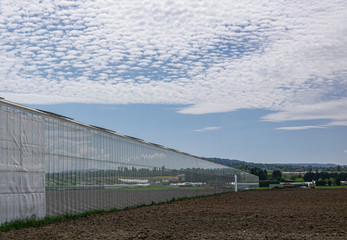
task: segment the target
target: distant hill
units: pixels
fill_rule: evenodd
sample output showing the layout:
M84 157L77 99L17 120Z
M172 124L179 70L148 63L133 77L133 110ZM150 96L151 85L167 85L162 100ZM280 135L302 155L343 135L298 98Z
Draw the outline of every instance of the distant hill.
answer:
M339 166L337 164L329 163L325 164L315 163L294 163L289 165L300 166L307 167L311 166L312 167L322 167L324 168L335 167ZM279 165L281 165L280 163Z
M341 168L347 168L347 165L341 166L334 164L330 163L326 164L314 163L300 163L290 164L284 163L268 164L248 162L234 159L212 158L203 158L206 159L206 160L225 165L245 171L249 171L252 168L256 167L260 168L269 172L276 170L281 170L282 172L286 171L290 172L301 171L317 171L315 170L334 171L338 170Z

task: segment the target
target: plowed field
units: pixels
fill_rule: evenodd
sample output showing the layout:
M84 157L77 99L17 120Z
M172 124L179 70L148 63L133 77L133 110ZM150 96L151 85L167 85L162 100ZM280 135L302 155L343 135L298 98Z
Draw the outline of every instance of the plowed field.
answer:
M347 239L347 188L343 189L305 189L255 190L224 194L220 195L181 201L168 204L124 210L119 212L96 215L81 219L67 221L34 228L28 228L6 232L0 232L0 239L106 239Z

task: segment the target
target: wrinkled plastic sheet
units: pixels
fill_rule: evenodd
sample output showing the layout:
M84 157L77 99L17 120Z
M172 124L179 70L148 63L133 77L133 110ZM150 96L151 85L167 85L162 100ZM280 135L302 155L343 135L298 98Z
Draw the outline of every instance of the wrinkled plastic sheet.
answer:
M34 216L38 218L44 217L46 209L45 190L44 139L44 121L38 116L26 114L20 111L2 107L0 105L0 224L13 221L19 219L26 219Z

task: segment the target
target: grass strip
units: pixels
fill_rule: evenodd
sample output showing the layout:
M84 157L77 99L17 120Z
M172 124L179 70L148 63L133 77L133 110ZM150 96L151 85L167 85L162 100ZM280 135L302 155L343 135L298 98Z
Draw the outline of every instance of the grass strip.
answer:
M317 189L336 189L343 188L347 188L346 184L345 186L341 185L343 186L316 186Z
M0 226L0 231L8 231L14 229L18 229L30 227L35 227L52 223L55 223L64 221L74 219L84 218L95 214L110 213L120 211L116 208L108 210L95 210L87 211L82 213L74 214L68 214L57 216L47 216L42 219L40 219L35 216L33 216L29 218L21 220L17 220L10 222L6 222L1 225Z
M134 190L138 191L157 190L167 190L176 189L180 189L185 190L183 189L192 190L202 190L206 188L202 187L189 187L183 186L185 187L171 186L167 186L164 185L160 186L153 186L135 187L125 187L116 189L112 189L112 188L106 190L115 190L130 191L134 191Z

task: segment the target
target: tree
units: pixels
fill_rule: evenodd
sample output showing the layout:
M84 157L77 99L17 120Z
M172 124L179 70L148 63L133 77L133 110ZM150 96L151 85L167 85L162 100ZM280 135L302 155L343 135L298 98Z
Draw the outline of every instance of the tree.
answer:
M335 181L334 178L329 178L327 182L327 183L330 187L334 182Z
M341 182L340 176L337 176L335 180L335 184L336 186L340 186L341 184L340 180Z
M280 170L277 170L273 171L272 175L273 179L280 180L282 178L282 174Z
M266 168L263 172L264 176L264 180L267 180L268 178L268 174L266 170Z
M267 178L267 173L265 169L263 172L263 170L257 167L252 168L250 169L250 173L259 177L259 180L266 180Z
M307 172L304 176L303 179L304 177L305 182L312 182L310 181L314 180L315 176L315 174L310 171L311 172Z
M325 181L321 178L320 178L316 181L316 185L319 186L325 186L326 185L326 181Z
M298 182L304 182L304 179L302 178L297 178L293 181Z

